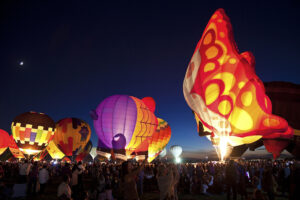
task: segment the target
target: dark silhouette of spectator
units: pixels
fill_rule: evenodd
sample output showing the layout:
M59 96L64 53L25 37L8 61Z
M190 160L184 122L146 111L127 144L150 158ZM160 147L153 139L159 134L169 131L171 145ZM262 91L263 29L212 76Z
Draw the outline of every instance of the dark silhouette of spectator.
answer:
M231 199L231 192L233 195L233 200L236 200L237 198L237 182L238 178L237 169L233 160L230 160L228 165L226 166L225 173L225 179L227 194L227 200Z

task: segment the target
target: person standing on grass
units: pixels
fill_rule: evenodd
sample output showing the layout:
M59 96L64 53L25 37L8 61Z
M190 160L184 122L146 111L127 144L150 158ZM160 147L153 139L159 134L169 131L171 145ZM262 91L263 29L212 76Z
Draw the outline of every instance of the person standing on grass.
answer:
M47 165L45 163L42 168L39 172L39 173L38 177L39 175L40 190L40 194L44 194L45 188L49 179L49 173L47 169Z

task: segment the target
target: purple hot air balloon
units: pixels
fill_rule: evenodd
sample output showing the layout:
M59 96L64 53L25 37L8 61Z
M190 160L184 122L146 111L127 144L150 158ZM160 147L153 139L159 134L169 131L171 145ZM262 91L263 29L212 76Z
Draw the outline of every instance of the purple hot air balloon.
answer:
M131 96L125 95L115 95L107 98L102 101L96 109L90 112L91 117L94 119L94 126L98 136L99 140L98 147L103 151L107 151L114 150L114 152L121 150L131 151L135 151L139 148L144 145L146 139L150 138L154 132L157 125L157 120L153 112L145 105L143 101L137 98Z

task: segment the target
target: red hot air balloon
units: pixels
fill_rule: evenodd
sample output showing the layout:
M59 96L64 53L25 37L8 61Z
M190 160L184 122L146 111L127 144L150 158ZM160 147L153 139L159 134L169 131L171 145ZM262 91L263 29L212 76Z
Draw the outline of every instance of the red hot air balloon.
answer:
M249 52L239 53L234 38L231 24L223 9L218 9L212 16L205 29L202 37L197 45L193 56L189 64L184 80L183 87L183 91L186 101L195 114L203 126L211 132L211 138L217 145L220 150L222 159L227 147L253 143L261 138L267 139L282 138L290 139L294 133L283 118L272 114L272 104L265 92L264 86L262 82L255 73L255 60L253 55Z

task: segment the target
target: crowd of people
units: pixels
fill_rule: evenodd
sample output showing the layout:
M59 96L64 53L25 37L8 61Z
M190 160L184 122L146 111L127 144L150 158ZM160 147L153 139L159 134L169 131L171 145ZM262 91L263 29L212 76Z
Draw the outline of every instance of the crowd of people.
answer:
M145 162L128 161L118 164L110 162L102 163L98 162L92 163L39 162L25 160L18 162L4 162L0 163L0 199L11 199L18 196L23 185L23 195L31 198L38 197L44 198L48 195L50 190L55 192L57 199L80 200L111 200L115 199L126 200L140 200L144 193L157 193L160 200L177 200L179 195L185 194L210 196L221 195L227 196L227 199L237 199L237 197L242 199L261 200L272 200L280 196L290 199L300 199L300 161L277 161L265 160L249 161L241 160L235 161L231 160L225 163L219 162L206 162L183 164L174 164L162 162L158 162L151 164Z

